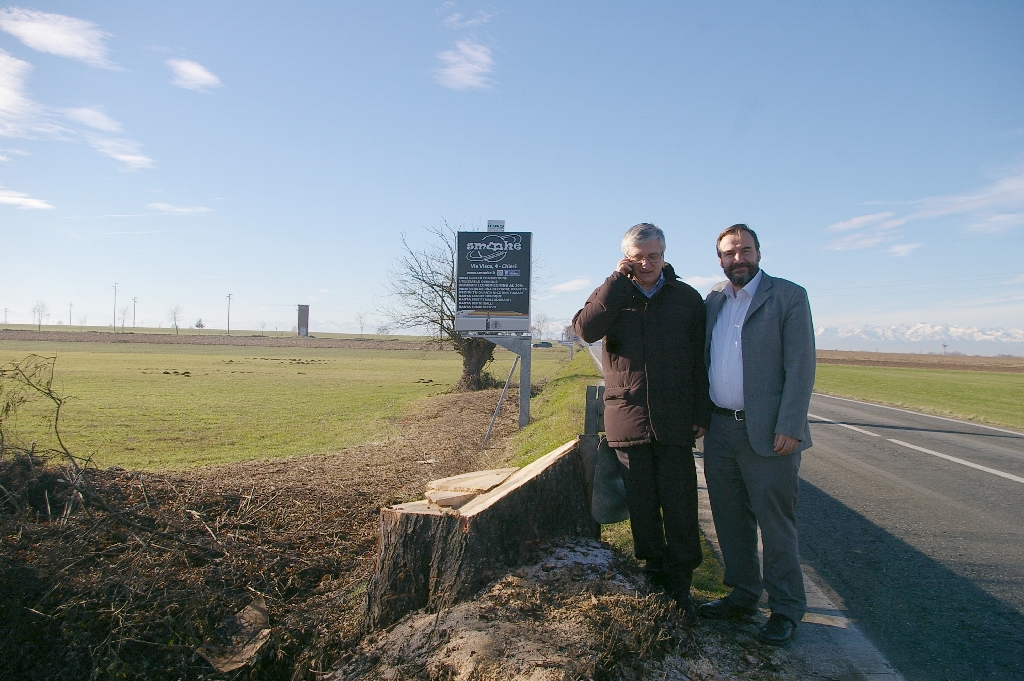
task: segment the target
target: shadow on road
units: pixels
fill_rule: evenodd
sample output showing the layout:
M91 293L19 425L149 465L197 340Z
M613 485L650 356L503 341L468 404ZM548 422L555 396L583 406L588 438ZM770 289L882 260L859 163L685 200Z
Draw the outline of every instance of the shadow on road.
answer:
M802 557L844 601L848 614L908 681L923 680L969 679L1024 680L1024 614L854 512L812 484L801 480L798 516Z

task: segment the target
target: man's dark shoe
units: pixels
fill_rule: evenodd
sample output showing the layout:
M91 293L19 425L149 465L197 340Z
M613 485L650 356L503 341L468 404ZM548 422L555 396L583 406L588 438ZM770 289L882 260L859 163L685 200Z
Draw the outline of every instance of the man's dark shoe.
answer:
M758 639L765 643L773 645L781 645L791 640L795 634L796 624L786 616L777 613L773 613L766 624L760 629L757 635Z
M738 605L728 598L723 598L703 604L699 607L699 614L704 617L711 619L717 619L721 620L739 618L754 615L757 611L756 607L745 607Z
M684 590L676 590L670 591L670 595L675 602L683 624L685 626L692 627L697 625L699 620L696 607L689 593L689 587Z

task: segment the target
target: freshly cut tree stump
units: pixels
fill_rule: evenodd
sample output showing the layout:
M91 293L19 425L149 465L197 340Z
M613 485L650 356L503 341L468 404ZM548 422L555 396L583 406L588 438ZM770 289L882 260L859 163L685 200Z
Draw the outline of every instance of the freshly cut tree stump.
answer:
M408 613L425 607L434 612L471 596L505 570L530 562L544 542L567 536L600 538L600 527L591 518L577 441L570 442L508 476L504 470L468 474L430 483L427 488L438 494L453 486L452 492L466 492L464 484L437 484L458 479L484 481L507 475L504 481L455 508L442 507L427 500L386 507L381 510L381 548L374 574L367 588L366 626L369 630L386 627Z

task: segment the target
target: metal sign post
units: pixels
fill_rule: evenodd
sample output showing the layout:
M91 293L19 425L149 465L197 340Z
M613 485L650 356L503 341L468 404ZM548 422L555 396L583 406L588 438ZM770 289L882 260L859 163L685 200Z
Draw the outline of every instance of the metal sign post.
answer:
M519 420L518 424L521 429L529 424L530 416L530 411L532 335L527 334L505 335L473 334L479 337L484 338L515 353L520 356Z
M520 358L520 395L519 428L526 426L529 422L530 381L532 342L530 331L531 232L504 232L504 221L490 219L487 232L461 232L457 233L455 331L461 335L484 338L517 354Z

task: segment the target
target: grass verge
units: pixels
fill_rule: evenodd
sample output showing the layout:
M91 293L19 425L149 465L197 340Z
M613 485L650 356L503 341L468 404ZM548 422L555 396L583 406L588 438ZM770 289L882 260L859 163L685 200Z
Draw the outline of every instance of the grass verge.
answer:
M583 433L586 386L595 384L603 379L586 350L580 352L548 381L539 395L531 400L531 423L513 438L513 455L509 465L521 467L537 459Z
M724 574L724 570L715 557L702 533L701 538L703 561L694 573L692 587L695 595L705 600L712 600L724 597L729 591L722 581ZM633 540L629 520L620 523L602 526L602 540L607 541L620 552L631 557L633 553Z
M923 412L999 425L1024 430L1024 374L836 365L819 365L816 370L815 390L825 394L896 406Z

